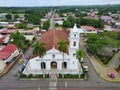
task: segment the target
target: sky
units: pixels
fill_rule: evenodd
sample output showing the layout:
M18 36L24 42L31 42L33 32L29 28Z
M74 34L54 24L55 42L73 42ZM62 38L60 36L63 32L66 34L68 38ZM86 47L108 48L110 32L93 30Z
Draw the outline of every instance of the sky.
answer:
M22 6L29 6L27 7L32 6L56 6L71 5L98 5L113 4L120 4L120 0L0 0L0 7L7 6L5 7L17 6L21 7Z

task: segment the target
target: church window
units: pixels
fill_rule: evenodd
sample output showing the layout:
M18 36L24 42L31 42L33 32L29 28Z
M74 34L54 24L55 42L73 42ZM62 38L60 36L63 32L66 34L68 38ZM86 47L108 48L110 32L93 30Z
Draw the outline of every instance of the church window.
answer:
M62 64L62 68L65 69L67 68L67 62L63 62Z
M76 37L76 34L74 34L74 37Z
M45 62L41 62L41 69L46 69L46 65Z
M74 41L73 46L76 46L76 41Z
M55 58L55 55L53 53L52 57Z
M75 55L77 54L73 53L73 57L75 57Z
M36 61L39 61L39 59L36 59Z

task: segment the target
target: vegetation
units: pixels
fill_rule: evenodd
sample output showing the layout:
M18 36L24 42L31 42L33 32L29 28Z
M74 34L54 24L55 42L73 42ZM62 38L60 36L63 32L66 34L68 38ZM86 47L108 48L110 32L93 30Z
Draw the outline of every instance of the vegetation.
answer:
M21 24L16 24L17 29L18 28L25 29L27 28L27 24L25 23L19 23Z
M12 20L12 15L10 14L8 14L5 16L8 21Z
M73 27L74 25L75 22L79 28L82 24L83 25L94 26L96 28L103 28L104 26L104 24L102 20L90 19L81 18L81 17L76 19L70 16L70 17L67 18L69 19L63 22L63 27L69 28L67 27Z
M76 79L80 77L79 76L78 74L66 74L65 73L64 78L68 79L66 78L71 78L75 79L76 77ZM62 78L62 74L59 74L59 78Z
M47 21L43 23L42 29L44 29L48 31L48 30L50 26L50 21L48 19Z
M76 53L76 57L79 61L80 60L85 56L85 52L82 50L77 50Z
M20 78L43 78L43 75L41 74L35 75L31 74L27 75L23 74L20 74ZM47 74L46 73L45 78L49 78L49 74Z
M0 29L4 28L2 27L4 26L0 26Z
M41 21L41 17L42 19L45 15L45 14L49 13L47 12L51 10L47 7L42 8L44 7L0 7L0 13L8 13L6 16L7 21L11 21L13 17L13 20L17 20L17 18L19 18L22 13L25 18L25 22L27 22L35 25L39 25Z
M26 39L19 31L15 31L17 32L11 34L10 37L9 42L15 44L18 48L19 49L26 50L30 43L30 42L31 41L27 40Z
M105 63L105 65L109 63L110 60L117 51L118 53L120 46L120 38L119 40L120 36L119 37L120 33L116 32L111 32L105 31L99 34L100 35L94 34L88 34L87 37L87 49L94 54L97 55L98 59L99 57L100 59L101 60L104 65Z

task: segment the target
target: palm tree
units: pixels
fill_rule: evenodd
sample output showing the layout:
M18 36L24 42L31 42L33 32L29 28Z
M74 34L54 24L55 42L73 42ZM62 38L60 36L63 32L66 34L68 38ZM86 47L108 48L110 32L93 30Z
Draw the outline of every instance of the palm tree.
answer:
M63 66L64 62L64 53L66 53L67 49L67 45L70 44L63 39L61 39L58 43L60 52L62 52L63 56L63 62L62 66L64 69L64 64ZM64 78L64 74L63 72L63 76Z
M26 41L25 37L18 31L16 31L16 32L11 34L9 41L9 42L14 44L18 47L19 51L21 49L25 49L27 47L25 43Z
M31 46L35 49L33 49L33 53L34 55L38 55L41 59L41 61L43 61L43 57L46 53L46 49L44 47L45 43L41 43L37 41L34 45ZM42 62L43 75L43 77L45 77L44 70L44 66Z
M76 57L79 61L85 56L85 52L82 50L76 50Z
M83 66L81 65L81 61L84 56L85 56L85 52L82 50L76 50L76 57L79 61L81 66L82 66L83 69ZM80 78L80 73L79 76Z
M30 44L29 43L24 36L18 31L16 31L16 32L11 34L10 36L9 43L12 43L16 45L18 49L21 53L24 60L25 60L22 50L25 50L27 48L27 44ZM27 41L27 43L25 42Z

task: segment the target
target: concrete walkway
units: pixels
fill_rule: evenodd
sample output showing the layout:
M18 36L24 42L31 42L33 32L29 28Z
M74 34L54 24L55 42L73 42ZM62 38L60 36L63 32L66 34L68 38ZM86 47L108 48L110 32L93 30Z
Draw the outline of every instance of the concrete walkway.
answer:
M57 75L55 74L51 74L49 87L49 90L57 90Z
M86 45L83 39L81 39L80 42L82 48L86 53L86 54L89 58L90 61L95 69L97 74L102 78L105 80L113 82L120 82L120 73L116 72L115 68L111 67L107 66L109 67L106 67L100 64L100 63L96 58L96 57L88 53L87 52L85 46ZM115 74L115 78L113 79L107 76L109 75L106 74L110 73L111 73L111 72Z
M112 61L110 65L108 66L114 68L120 64L120 59L119 61L120 56L120 52L119 52L117 53L116 53L112 59Z

